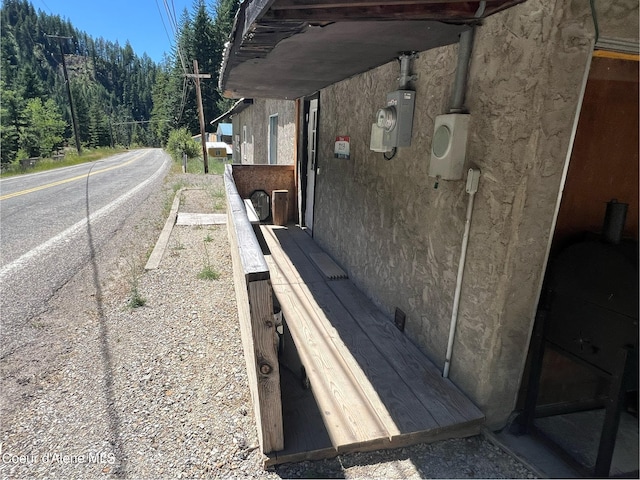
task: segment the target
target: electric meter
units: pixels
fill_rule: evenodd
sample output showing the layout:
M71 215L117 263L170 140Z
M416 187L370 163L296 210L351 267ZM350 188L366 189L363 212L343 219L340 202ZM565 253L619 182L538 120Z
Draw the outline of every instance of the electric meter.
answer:
M388 152L397 147L403 147L411 145L414 106L415 104L415 92L410 90L398 90L387 94L387 99L386 106L378 110L376 114L376 123L372 124L372 132L370 146L371 150L379 152Z
M392 130L395 126L397 121L396 110L394 106L390 106L379 109L377 113L377 125L388 132Z

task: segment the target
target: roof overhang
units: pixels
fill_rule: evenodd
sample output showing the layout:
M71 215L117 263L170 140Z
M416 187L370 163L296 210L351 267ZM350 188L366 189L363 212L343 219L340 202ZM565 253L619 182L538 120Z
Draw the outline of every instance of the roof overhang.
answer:
M253 104L253 99L249 98L241 98L226 112L221 115L210 122L211 126L217 124L233 116L234 115L239 113L245 109L249 106Z
M220 88L226 97L237 98L243 97L292 99L311 94L329 85L384 64L398 57L402 52L421 51L457 42L460 33L488 16L525 0L489 0L485 2L471 2L456 0L393 0L385 2L360 0L246 0L240 5L224 55L220 75Z

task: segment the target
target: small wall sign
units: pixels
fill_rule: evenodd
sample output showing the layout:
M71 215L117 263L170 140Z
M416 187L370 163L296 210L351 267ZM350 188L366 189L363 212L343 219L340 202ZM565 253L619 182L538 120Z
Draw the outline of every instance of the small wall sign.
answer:
M338 136L336 137L334 153L335 158L344 159L350 159L350 136Z

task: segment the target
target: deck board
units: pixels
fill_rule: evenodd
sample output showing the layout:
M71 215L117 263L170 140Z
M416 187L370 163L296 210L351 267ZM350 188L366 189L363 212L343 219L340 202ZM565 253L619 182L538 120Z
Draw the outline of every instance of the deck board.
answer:
M289 328L296 344L300 358L307 371L312 387L313 393L323 414L328 432L334 446L349 444L368 444L379 441L384 444L389 435L384 425L372 409L366 395L350 375L344 364L344 358L337 353L321 323L316 316L314 309L305 300L305 296L299 284L292 285L278 285L274 287ZM305 342L305 347L298 342Z
M447 379L442 378L442 374L432 362L428 361L423 353L404 335L372 304L368 298L349 281L336 281L328 283L329 287L351 313L353 317L362 327L364 334L373 339L385 339L384 347L381 352L399 375L412 387L413 391L438 421L439 426L445 427L468 420L470 418L483 418L482 412L471 402Z
M331 328L325 327L334 345L349 358L349 366L356 380L363 389L386 426L391 438L413 431L436 428L438 424L430 413L415 395L411 388L406 384L376 345L364 332L326 284L313 284L313 302L320 308L329 321ZM307 296L312 294L308 291Z
M347 274L324 252L315 252L308 255L315 265L327 279L332 280L348 278Z
M477 434L484 420L482 412L447 379L443 379L439 370L349 279L329 279L316 268L310 256L323 252L308 234L295 227L277 227L262 225L261 229L270 252L266 257L274 289L302 363L305 367L334 453L404 446L416 443ZM305 458L309 455L331 455L332 449L293 453L296 448L287 444L287 455L275 455L280 458Z
M320 282L324 281L324 277L311 263L292 237L288 235L286 228L274 227L262 227L263 234L269 248L275 248L275 254L272 253L271 258L276 267L275 275L270 276L273 284L309 283ZM287 251L286 255L279 255L283 248Z

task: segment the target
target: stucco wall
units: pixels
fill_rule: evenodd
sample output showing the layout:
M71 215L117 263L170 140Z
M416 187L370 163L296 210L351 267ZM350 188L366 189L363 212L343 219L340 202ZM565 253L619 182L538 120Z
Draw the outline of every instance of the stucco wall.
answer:
M236 151L239 156L237 163L261 164L268 164L269 134L269 119L271 115L278 114L278 137L277 160L278 164L290 165L294 163L295 141L295 101L268 99L254 99L254 103L232 118L234 133L240 135L241 148L246 148L246 155ZM247 136L246 143L243 143L243 126L247 127Z
M600 1L594 2L596 9L596 16L599 26L599 33L600 37L631 42L638 44L639 32L639 0L612 0L610 1Z
M531 0L487 19L477 31L468 82L467 105L472 115L467 158L482 171L470 236L457 333L450 376L485 412L490 427L502 426L513 409L524 364L551 226L586 66L591 53L593 25L588 2ZM416 99L412 143L389 161L368 149L370 132L376 110L384 103L386 93L397 88L398 64L394 62L324 89L320 95L319 161L314 230L315 237L348 271L351 278L391 316L396 306L407 314L407 333L441 367L444 362L467 202L464 181L441 181L437 189L427 173L434 118L449 108L458 46L454 45L422 53L414 63ZM351 160L333 159L333 143L337 135L351 136Z

